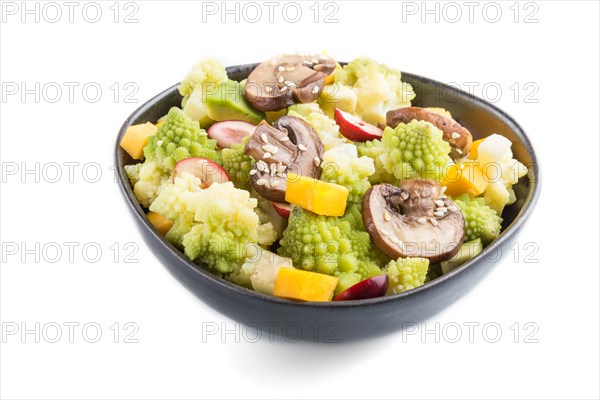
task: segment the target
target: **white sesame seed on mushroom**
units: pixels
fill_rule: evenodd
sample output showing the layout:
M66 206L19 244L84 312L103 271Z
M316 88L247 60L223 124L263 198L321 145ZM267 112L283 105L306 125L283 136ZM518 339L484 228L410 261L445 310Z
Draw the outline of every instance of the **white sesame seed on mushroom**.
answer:
M444 192L448 189L447 188L446 186L442 186L441 191L440 189L440 194L446 193Z
M319 157L317 156L314 157L314 162L315 166L319 167L321 163L321 161Z
M385 236L386 236L390 233L385 229L380 229L380 233Z
M437 211L433 213L433 215L438 217L442 217L446 214L443 212Z
M285 80L284 76L283 75L279 77L278 80L279 83L283 83Z
M256 174L257 172L257 170L253 169L248 173L251 175L251 176Z
M459 133L455 132L454 131L451 135L452 139L457 139L461 137L461 135Z
M270 182L270 186L273 187L274 187L278 186L280 182L276 180L274 180Z
M383 216L385 221L390 221L391 219L391 215L386 211L384 211Z
M318 86L314 86L311 91L314 94L318 93L320 89L319 88Z
M290 87L295 87L297 86L295 82L291 81L285 81L285 85L289 86Z
M447 208L442 206L443 207L439 207L435 210L442 213L446 213L448 210Z
M457 149L455 149L457 153L461 155L463 154L461 149L455 148ZM461 170L464 166L464 164L461 164Z
M272 91L272 87L268 86L267 87L266 85L265 90L267 93L271 93Z
M422 224L425 224L427 222L426 218L422 217L421 217L417 219L418 222Z
M282 72L286 70L286 68L282 66L279 66L278 69L278 71Z
M261 178L257 180L256 183L259 186L263 186L267 184L267 180L262 178Z
M283 92L287 91L288 89L288 87L286 86L282 86L284 87L281 87L280 91Z
M289 141L289 137L288 136L284 136L278 139L282 142Z
M277 64L277 60L278 59L274 58L270 61L270 64L271 66L275 66Z
M445 203L444 202L443 200L437 199L439 200L435 200L435 204L440 207L443 207Z
M268 142L268 138L266 134L264 133L262 133L261 136L262 141L266 144L270 143Z
M438 225L438 221L434 218L430 218L430 222L433 226L437 226Z
M263 159L271 158L272 156L272 154L268 152L265 152L263 155Z
M285 68L285 71L290 72L295 70L295 67L294 66L290 66L290 67Z
M297 146L300 151L307 151L307 150L306 146L300 143L301 144L297 144L299 145Z

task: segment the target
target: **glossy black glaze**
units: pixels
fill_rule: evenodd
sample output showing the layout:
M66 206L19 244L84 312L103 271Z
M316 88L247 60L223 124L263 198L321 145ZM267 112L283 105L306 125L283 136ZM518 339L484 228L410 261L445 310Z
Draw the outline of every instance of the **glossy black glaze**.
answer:
M418 288L398 295L358 301L319 303L299 303L263 295L230 283L215 276L191 262L154 230L145 217L145 212L135 199L123 167L133 161L118 145L129 125L156 120L167 113L170 107L180 105L181 99L175 85L145 103L125 121L116 140L115 155L119 185L147 244L175 277L185 286L205 302L222 313L249 326L282 335L286 340L335 341L349 340L384 334L402 328L405 323L416 323L432 316L461 297L482 278L509 248L515 235L521 228L531 212L540 193L539 166L532 146L524 132L513 119L495 106L445 84L404 72L403 80L412 84L417 95L413 105L443 107L450 111L455 119L477 136L478 132L503 134L512 141L514 155L529 168L528 175L515 187L520 200L506 209L503 216L505 229L501 236L476 257L450 273ZM244 79L257 64L228 67L229 78L239 80Z

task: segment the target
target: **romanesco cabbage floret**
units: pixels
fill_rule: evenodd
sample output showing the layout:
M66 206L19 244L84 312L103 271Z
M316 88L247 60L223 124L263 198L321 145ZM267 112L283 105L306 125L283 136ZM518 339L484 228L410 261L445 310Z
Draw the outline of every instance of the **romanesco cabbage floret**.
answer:
M280 242L281 246L278 250L279 254L292 259L294 267L335 276L339 278L337 293L369 277L381 274L380 266L385 264L384 259L373 247L369 234L363 229L360 207L356 205L350 205L343 217L331 217L318 215L294 206L292 209L288 225Z
M353 87L357 94L356 108L355 112L364 120L375 125L386 125L386 112L393 109L410 106L410 102L416 96L410 84L402 82L400 71L392 69L367 58L363 57L354 60L335 73L334 82Z
M193 120L198 121L201 127L205 128L214 122L208 115L207 106L205 100L206 94L216 89L217 85L228 80L227 74L225 69L218 60L208 58L201 61L192 69L181 83L179 87L179 93L183 96L182 105L183 112Z
M388 294L396 294L421 286L425 281L429 266L429 260L424 258L416 258L398 258L400 259L390 261L383 270L389 277L389 283Z
M396 184L398 181L393 174L389 173L384 167L382 162L380 156L385 150L382 142L376 139L376 140L355 143L358 151L358 155L362 157L365 156L371 158L374 162L375 171L369 178L369 182L374 185L376 184L385 183Z
M333 119L325 115L317 103L308 103L304 104L298 104L288 107L288 115L300 118L309 123L315 132L320 138L324 148L326 150L339 146L341 144L346 143L346 139L341 136L339 131L339 127Z
M145 161L140 167L137 176L137 180L134 184L132 180L134 194L141 205L148 208L162 189L169 181L171 175L170 171L163 168L155 161Z
M325 152L323 158L321 165L322 171L321 176L321 180L338 184L346 187L349 191L348 202L361 203L364 195L371 185L368 178L375 172L374 164L372 159L368 157L358 157L357 147L352 144L343 144Z
M183 159L194 157L201 157L210 159L214 161L220 161L220 157L216 149L216 141L208 138L206 132L201 129L197 121L193 121L179 109L174 107L170 110L164 123L159 128L156 134L148 139L148 143L143 150L147 161L155 161L163 168L167 170L173 170L177 162Z
M502 219L495 210L486 205L485 200L480 197L472 199L467 195L462 195L454 199L455 204L457 205L463 214L465 222L465 242L480 238L484 245L488 244L499 236L501 228Z
M174 182L165 187L150 207L151 211L156 212L175 223L166 237L180 247L190 259L207 264L209 268L220 274L227 274L233 271L234 266L245 259L248 249L257 243L269 246L274 239L274 234L267 233L272 226L260 227L258 215L253 211L257 204L256 199L251 198L249 192L235 188L231 182L214 183L205 189L201 189L202 182L192 174L184 173L175 178ZM264 239L271 243L260 243Z
M445 172L445 167L449 162L450 145L444 140L442 131L428 122L414 120L407 124L400 123L395 129L388 127L384 130L382 140L384 150L379 157L386 171L394 175L397 179L402 180L419 177L440 181Z
M183 105L185 105L185 103L193 91L197 88L201 88L202 84L209 83L218 83L225 82L228 78L225 68L223 66L217 59L207 58L198 62L181 82L178 88L181 95L184 96Z
M127 175L131 185L134 186L140 179L139 174L140 176L140 171L143 165L143 163L139 163L137 164L129 165L125 165L124 169L125 169Z
M250 187L250 177L249 172L253 167L255 162L252 158L244 153L245 147L250 137L247 137L243 139L242 143L232 145L231 148L227 148L222 151L223 166L236 187L248 190Z

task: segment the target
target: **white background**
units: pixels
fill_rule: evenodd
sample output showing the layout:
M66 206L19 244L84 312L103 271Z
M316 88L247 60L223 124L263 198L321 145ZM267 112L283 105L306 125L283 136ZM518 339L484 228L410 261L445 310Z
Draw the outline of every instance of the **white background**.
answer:
M48 8L38 23L32 14L21 24L21 14L2 13L0 73L5 97L0 105L2 178L1 207L3 254L0 289L2 326L0 392L1 398L231 398L235 397L404 398L599 398L598 148L599 120L599 6L597 2L496 2L503 14L495 24L495 9L476 6L470 23L467 4L457 2L462 18L454 24L455 10L438 3L439 14L424 15L422 2L337 2L336 23L324 23L323 4L316 24L310 2L299 2L303 14L298 24L284 21L281 2L270 24L264 3L261 22L220 22L220 13L202 20L202 2L137 1L136 23L123 23L124 16L135 9L121 4L117 24L111 2L99 2L103 14L96 24L83 19L81 2L69 23L68 8L61 1L62 20L49 24L56 11ZM124 119L145 100L180 80L200 57L216 56L226 65L259 61L282 52L324 50L342 61L364 54L384 63L445 82L476 83L475 95L488 97L517 120L531 138L541 162L544 185L540 201L513 248L479 286L454 305L424 323L415 334L400 333L355 343L340 344L271 342L267 336L252 344L250 334L203 303L181 286L156 259L141 238L110 172L115 137ZM51 84L36 103L35 95L7 95L6 89L24 81L31 88L55 82L63 87L62 99L52 104ZM85 99L80 88L91 82L102 87L102 97L94 104L92 88ZM84 335L81 327L87 323L99 324L103 334L96 344L87 342L96 335L92 328ZM128 81L138 86L137 104L124 102ZM495 344L493 328L484 335L482 325L495 322L503 334ZM204 337L208 325L235 333ZM39 344L34 334L20 335L23 328L32 329L40 323ZM71 103L64 82L78 82ZM137 326L136 343L126 343L124 335ZM21 250L40 245L39 260ZM501 96L480 90L485 85L502 88ZM55 323L62 327L62 338L52 344ZM78 323L71 344L66 322ZM457 324L463 330L459 343L451 343ZM136 263L127 263L125 258L137 245ZM64 242L77 242L72 261ZM479 323L470 341L466 323ZM72 183L65 162L75 162ZM53 264L56 246L62 247L62 258ZM57 172L54 162L61 165L61 179L51 184ZM102 177L92 184L96 166L101 167ZM40 172L22 175L23 168L35 169L37 162ZM103 253L93 264L95 246ZM82 247L89 242L87 259L82 256ZM122 88L116 99L111 85ZM440 338L424 330L435 331L438 322ZM121 332L115 343L115 322Z

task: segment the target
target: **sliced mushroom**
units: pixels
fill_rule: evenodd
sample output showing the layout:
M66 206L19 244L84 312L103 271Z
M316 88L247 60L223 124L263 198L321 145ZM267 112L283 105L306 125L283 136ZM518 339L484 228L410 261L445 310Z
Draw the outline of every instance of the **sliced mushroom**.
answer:
M443 131L443 139L449 143L452 149L450 156L454 159L462 158L466 156L470 150L472 142L472 136L469 131L453 119L446 116L425 108L415 107L407 107L389 111L386 113L386 121L388 126L394 128L400 123L408 123L415 119L429 122L438 128Z
M323 153L323 146L319 138L310 125L298 117L282 116L274 123L274 127L263 121L257 128L245 147L245 153L256 160L255 169L251 171L251 184L258 193L267 199L276 202L285 202L285 194L287 182L286 172L290 170L296 174L314 178L318 178L321 172L320 163Z
M423 257L429 259L431 263L437 263L450 258L457 253L464 240L464 218L458 207L449 199L440 195L441 188L436 182L431 180L413 179L404 181L398 187L388 184L375 185L368 190L363 201L363 222L373 241L380 250L393 259L400 257Z
M249 75L244 90L244 94L247 100L256 108L263 111L273 111L282 109L296 103L306 103L316 100L322 92L325 82L325 78L334 71L336 64L335 60L325 55L281 55L266 61L257 66Z

